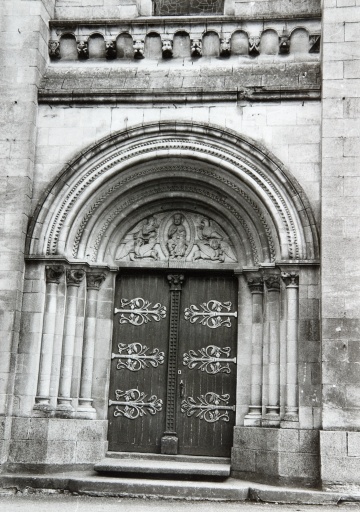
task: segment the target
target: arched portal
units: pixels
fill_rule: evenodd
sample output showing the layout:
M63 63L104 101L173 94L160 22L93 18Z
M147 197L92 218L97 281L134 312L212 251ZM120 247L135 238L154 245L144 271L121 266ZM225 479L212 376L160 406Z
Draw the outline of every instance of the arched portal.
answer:
M274 156L254 141L218 127L193 123L167 123L141 125L110 136L89 148L67 165L48 191L36 211L29 229L27 246L28 258L44 277L45 300L38 366L37 390L33 389L36 414L92 419L109 417L111 450L149 451L210 455L229 455L232 444L232 425L279 427L281 421L299 424L299 393L297 376L299 275L316 262L318 255L318 237L310 206L298 183ZM225 452L216 449L217 432L214 423L231 427L220 430ZM189 427L188 419L197 422L197 427ZM144 431L152 432L150 440L144 436Z

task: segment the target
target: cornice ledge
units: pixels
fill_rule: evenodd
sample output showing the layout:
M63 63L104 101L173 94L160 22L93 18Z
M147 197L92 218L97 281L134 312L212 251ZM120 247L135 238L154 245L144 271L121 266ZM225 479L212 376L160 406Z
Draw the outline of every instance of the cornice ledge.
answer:
M267 101L300 100L319 101L321 98L321 86L311 87L293 89L291 88L286 89L281 87L273 89L256 87L229 91L209 91L189 89L183 89L179 91L161 91L157 89L149 90L100 90L80 89L63 91L57 90L39 89L38 94L38 100L40 104L66 104L70 103L81 104L92 104L97 103L120 104L137 103L135 104L156 103L186 103L215 101L226 102L251 101Z

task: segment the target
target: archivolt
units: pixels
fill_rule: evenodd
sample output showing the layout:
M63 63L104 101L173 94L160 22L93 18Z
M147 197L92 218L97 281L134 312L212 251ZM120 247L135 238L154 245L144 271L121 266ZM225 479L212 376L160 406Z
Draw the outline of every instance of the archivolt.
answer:
M28 254L45 256L63 255L71 259L101 263L112 263L111 245L124 233L125 226L131 227L131 219L139 216L141 211L154 211L176 200L190 208L209 208L230 225L233 235L239 237L239 257L243 265L256 265L270 261L314 259L318 257L318 243L316 227L307 200L298 183L268 151L248 138L217 127L190 123L168 123L150 124L120 132L104 139L84 152L66 167L52 186L35 213L28 235Z

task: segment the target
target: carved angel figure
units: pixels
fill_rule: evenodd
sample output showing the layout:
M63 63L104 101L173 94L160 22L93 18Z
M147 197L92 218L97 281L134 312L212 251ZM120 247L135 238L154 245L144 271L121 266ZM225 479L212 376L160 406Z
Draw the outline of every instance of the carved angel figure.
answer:
M121 244L116 254L116 260L120 260L129 256L130 261L133 261L137 259L148 258L158 260L159 256L155 246L158 242L158 232L159 224L154 216L150 216L140 224L140 229L138 229L129 234L129 239Z
M193 259L194 261L200 259L224 262L227 256L232 261L236 261L236 257L228 242L225 241L223 236L212 227L209 218L203 217L197 227L197 235L196 245L198 246L198 250L194 252Z
M184 218L180 213L176 213L173 217L173 221L168 230L168 239L167 246L169 253L171 259L176 259L184 257L186 252L187 247L186 238L186 230L183 224Z

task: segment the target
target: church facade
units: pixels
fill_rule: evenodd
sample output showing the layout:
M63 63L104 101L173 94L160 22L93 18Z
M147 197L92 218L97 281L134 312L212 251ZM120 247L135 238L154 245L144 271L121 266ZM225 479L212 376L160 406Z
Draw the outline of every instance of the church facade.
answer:
M1 204L0 303L1 307L0 450L2 471L92 468L107 457L156 456L227 459L232 477L257 481L290 482L331 488L360 485L360 300L359 295L360 73L359 58L360 8L354 0L305 0L301 2L217 0L5 0L0 8L2 48L1 109Z

